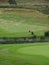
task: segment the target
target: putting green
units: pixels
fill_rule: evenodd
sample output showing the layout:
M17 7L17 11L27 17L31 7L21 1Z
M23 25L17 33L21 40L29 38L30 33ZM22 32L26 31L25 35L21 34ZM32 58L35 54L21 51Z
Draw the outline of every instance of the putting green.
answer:
M48 45L44 46L46 45L42 46L32 46L28 47L20 48L18 51L23 54L34 55L43 55L49 57L49 46Z
M30 44L32 43L28 44L27 43L25 44L0 44L0 65L49 65L49 42L47 43L40 43Z

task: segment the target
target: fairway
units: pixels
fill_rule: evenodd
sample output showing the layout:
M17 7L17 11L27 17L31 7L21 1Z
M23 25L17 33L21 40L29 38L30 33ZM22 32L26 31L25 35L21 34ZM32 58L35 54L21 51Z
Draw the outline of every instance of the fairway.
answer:
M0 65L49 65L49 1L47 0L42 0L44 1L40 0L0 0Z
M49 43L48 42L46 43L40 43L30 44L32 43L28 44L27 43L25 44L5 44L7 45L1 44L0 47L0 65L49 65Z
M32 10L28 9L12 9L14 8L9 9L11 8L7 9L6 8L4 9L1 8L0 11L0 37L31 37L32 36L30 32L29 34L29 30L33 31L36 35L41 36L39 35L44 35L44 32L49 30L49 20L48 15L46 15L38 11L34 10L30 9ZM3 32L4 32L4 33L3 34Z

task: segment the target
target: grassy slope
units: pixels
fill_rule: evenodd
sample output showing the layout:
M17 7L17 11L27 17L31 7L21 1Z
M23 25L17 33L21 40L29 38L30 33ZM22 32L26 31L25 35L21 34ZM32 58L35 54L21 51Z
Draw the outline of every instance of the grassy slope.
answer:
M49 43L43 43L39 44L35 43L37 44L21 44L7 45L0 45L0 65L49 65Z
M32 36L31 33L28 32L29 30L34 31L35 34L39 35L43 35L44 31L49 30L49 20L48 16L39 12L34 10L33 12L33 10L23 9L7 9L9 10L5 9L1 9L0 12L0 37L19 37L30 36L28 37Z
M41 3L46 2L48 3L49 1L47 0L48 1L44 0L16 0L17 3L24 3L22 2L26 3L33 2L31 3L37 2L35 3L40 3L43 2ZM0 1L0 3L7 3L9 1L7 0L2 0L4 1Z
M45 6L43 5L48 5L49 7L49 3L44 0L16 0L17 4L16 6L12 5L11 6L8 2L8 0L3 1L5 2L0 2L0 8L4 7L2 8L7 7L13 7L20 8L18 7L23 8L30 8L38 10L40 10L40 11L44 9L45 11ZM37 5L37 6L33 6L36 5ZM38 5L39 5L40 6L38 6Z

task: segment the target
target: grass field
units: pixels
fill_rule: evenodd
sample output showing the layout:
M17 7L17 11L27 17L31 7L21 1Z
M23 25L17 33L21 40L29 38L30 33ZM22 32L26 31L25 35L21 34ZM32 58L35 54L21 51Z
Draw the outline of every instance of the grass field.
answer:
M12 45L13 44L2 45L1 43L0 48L0 65L49 65L49 42L47 43L40 43L30 44L32 43L28 44L14 44Z
M29 30L33 31L35 34L35 35L40 36L40 35L44 35L44 32L49 30L49 16L48 18L49 15L44 14L38 11L30 9L26 9L12 8L7 8L9 9L6 8L2 9L4 8L0 8L0 37L32 37L32 35L33 34L29 33ZM25 44L7 44L3 45L5 44L0 44L0 65L49 65L49 41L48 43L44 42L46 43L41 43L37 44L39 43L31 44L32 43L28 44L27 43Z
M31 33L27 32L30 30L32 31L37 35L44 35L44 32L48 30L49 30L49 20L48 15L42 14L42 13L35 10L30 9L32 10L28 9L12 9L14 8L9 9L11 8L7 9L8 8L2 9L1 7L0 12L0 37L28 37L32 36Z
M49 13L48 15L49 11L49 3L42 3L42 0L41 2L38 0L20 0L22 1L18 0L17 1L17 6L10 5L12 6L10 7L17 7L15 8L0 8L0 37L32 37L32 35L29 31L29 30L34 32L36 36L40 36L44 35L45 30L46 31L49 31ZM23 44L0 44L0 65L49 65L49 42L44 42L46 43L37 43L33 44L29 43ZM10 6L8 3L3 3L5 4L0 3L0 7L5 6L7 7ZM48 8L46 8L46 5L48 5ZM24 8L29 8L27 9ZM44 13L46 14L43 14Z

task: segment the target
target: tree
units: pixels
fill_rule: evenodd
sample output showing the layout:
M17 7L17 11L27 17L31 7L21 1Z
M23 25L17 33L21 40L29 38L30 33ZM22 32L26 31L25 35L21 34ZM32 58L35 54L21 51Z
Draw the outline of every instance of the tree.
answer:
M16 0L8 0L9 4L13 4L16 5L16 3L17 5Z

